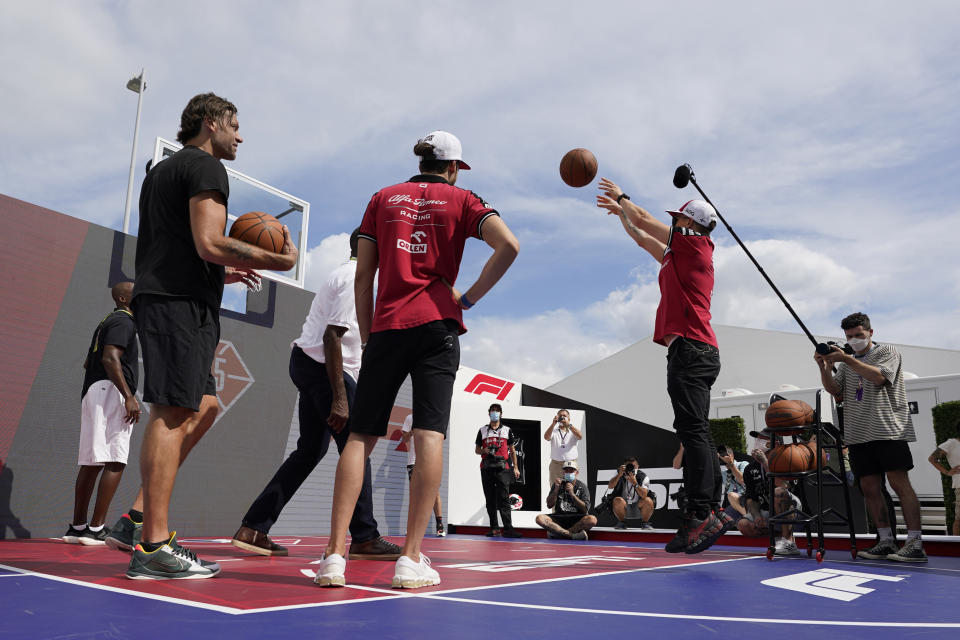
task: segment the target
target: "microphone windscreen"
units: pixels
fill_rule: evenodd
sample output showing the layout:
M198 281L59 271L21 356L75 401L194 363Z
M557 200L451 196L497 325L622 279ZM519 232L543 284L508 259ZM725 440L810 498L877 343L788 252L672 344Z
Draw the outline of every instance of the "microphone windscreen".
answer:
M683 188L687 186L689 182L691 174L691 167L687 164L683 164L676 169L673 181L674 186L678 188Z

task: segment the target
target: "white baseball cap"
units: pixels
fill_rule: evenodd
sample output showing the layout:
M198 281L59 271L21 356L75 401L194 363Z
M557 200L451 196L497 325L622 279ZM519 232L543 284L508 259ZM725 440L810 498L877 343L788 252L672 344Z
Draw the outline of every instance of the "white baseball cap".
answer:
M718 219L717 213L713 206L703 200L696 199L686 202L679 210L673 211L669 210L666 212L674 216L679 215L683 215L705 227L711 227Z
M462 160L462 146L460 140L454 135L448 132L438 130L428 134L417 141L432 144L434 151L434 157L438 160L456 160L460 169L469 170L470 166Z

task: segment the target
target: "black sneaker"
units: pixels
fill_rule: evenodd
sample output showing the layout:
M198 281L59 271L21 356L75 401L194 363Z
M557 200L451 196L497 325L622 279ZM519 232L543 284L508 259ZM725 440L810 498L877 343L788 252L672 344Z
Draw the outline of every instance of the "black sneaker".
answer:
M900 562L923 563L929 560L923 549L921 539L915 538L906 541L902 548L897 551L886 556L888 560Z
M80 544L90 546L101 546L105 544L105 540L111 531L106 527L102 527L99 531L94 532L88 526L81 535L78 540Z
M82 529L75 528L72 524L69 526L67 532L62 537L63 542L70 544L80 544L80 538L86 530L86 526Z
M438 524L437 527L436 533L437 537L445 537L446 535L446 531L443 524Z
M619 521L614 525L614 529L621 530L625 530L628 528L625 522L623 521Z
M492 528L484 535L487 537L498 537L502 534L501 533L500 529L496 528Z
M523 537L522 533L512 528L506 528L508 529L503 529L502 534L502 538L519 538Z
M680 553L685 551L687 544L687 538L686 519L683 519L681 525L673 539L670 540L665 546L664 550L669 553Z
M128 514L124 514L110 530L104 541L107 547L115 550L130 553L139 541L142 530L142 523L134 523Z
M723 534L723 524L711 510L702 521L692 514L686 516L687 526L687 544L684 550L686 554L695 554L704 551L714 544L719 537Z
M177 543L175 531L168 542L154 552L146 552L140 543L134 548L126 575L130 579L160 580L167 579L195 579L210 578L215 576L222 570L217 563L202 561L191 551Z
M880 559L886 559L891 555L899 551L895 538L892 537L879 540L871 547L865 550L861 550L856 554L859 558L875 560Z
M714 510L714 515L717 517L721 524L723 529L721 535L736 527L736 522L724 509L718 508Z

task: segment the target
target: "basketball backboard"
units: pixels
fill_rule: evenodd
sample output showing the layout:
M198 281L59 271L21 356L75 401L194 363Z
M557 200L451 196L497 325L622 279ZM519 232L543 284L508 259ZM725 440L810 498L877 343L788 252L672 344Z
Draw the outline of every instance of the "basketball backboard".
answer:
M275 217L282 223L288 226L291 236L299 251L298 261L294 268L286 272L265 271L257 270L265 277L303 288L305 276L305 262L307 250L307 238L309 214L309 203L235 170L226 166L230 187L227 230L237 217L251 211L265 212ZM158 137L155 142L153 166L182 149L181 144Z

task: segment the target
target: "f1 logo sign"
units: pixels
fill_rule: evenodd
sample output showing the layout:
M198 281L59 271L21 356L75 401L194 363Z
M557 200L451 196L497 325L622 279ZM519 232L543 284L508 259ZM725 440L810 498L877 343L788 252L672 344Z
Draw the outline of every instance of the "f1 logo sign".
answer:
M761 581L765 585L848 602L875 591L875 589L861 586L864 582L875 581L901 582L904 577L882 575L833 569L820 569L818 570L789 575Z
M514 386L514 383L485 374L477 374L468 384L464 390L469 393L480 395L484 393L491 393L496 395L497 400L504 400L510 392Z

